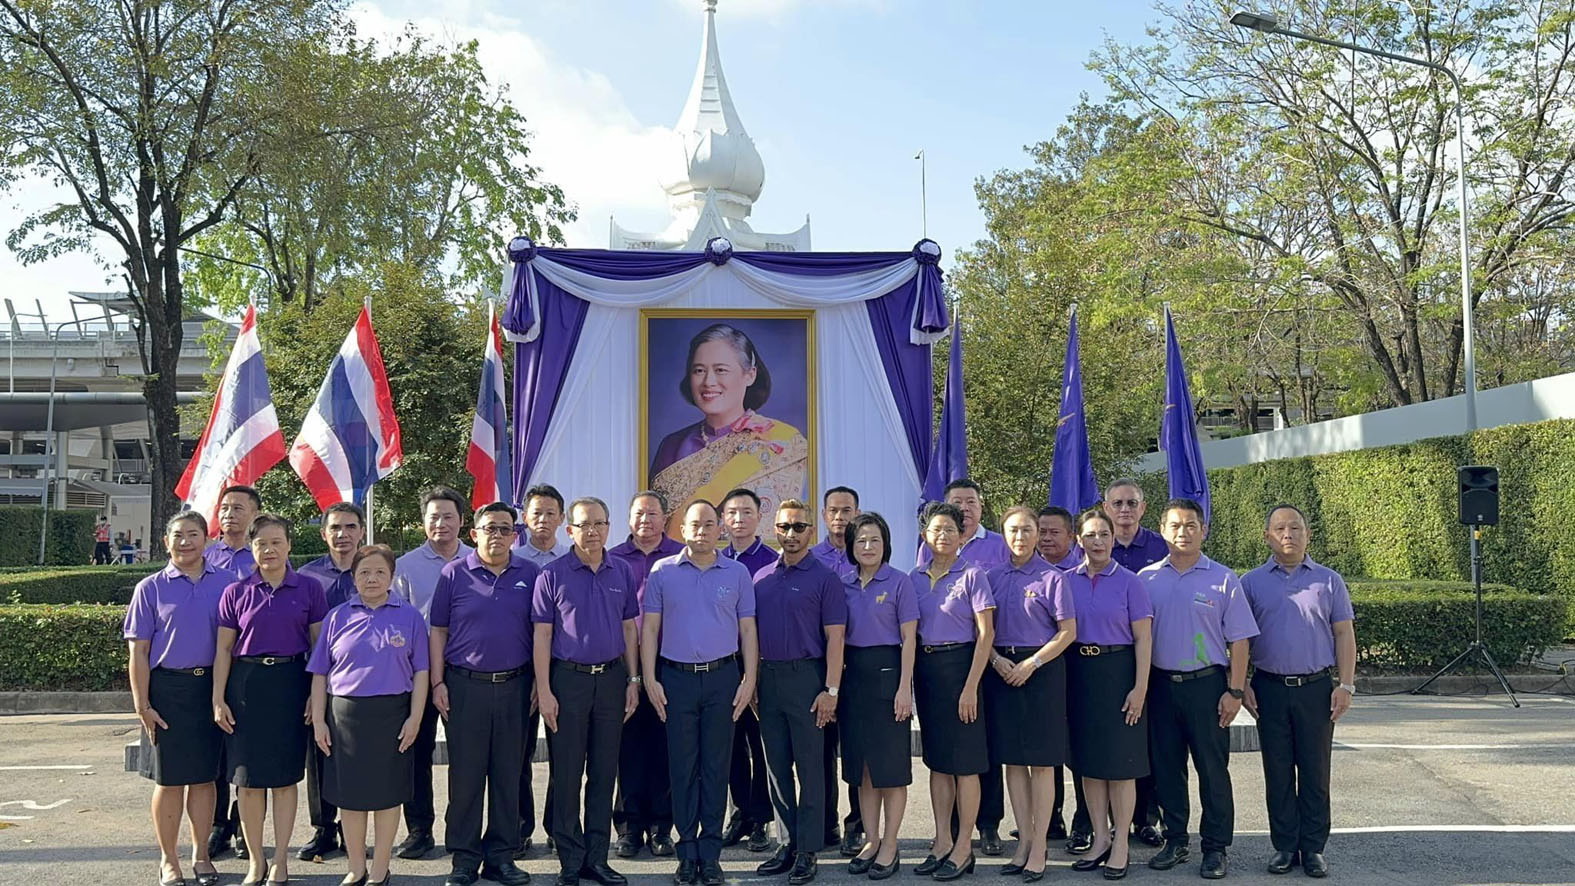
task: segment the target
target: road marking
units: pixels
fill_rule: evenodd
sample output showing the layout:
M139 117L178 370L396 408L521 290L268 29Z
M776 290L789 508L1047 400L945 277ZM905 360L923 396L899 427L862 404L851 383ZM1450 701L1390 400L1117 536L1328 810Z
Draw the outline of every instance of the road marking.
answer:
M22 766L0 766L0 771L25 771L48 770L86 770L92 768L88 765L26 765Z
M40 804L32 800L19 800L0 802L0 808L11 806L18 806L31 811L47 811L71 802L71 797L47 804ZM15 821L32 820L35 816L13 815L0 815L0 820Z
M1443 833L1575 833L1575 825L1404 825L1337 828L1330 829L1332 834L1415 833L1435 832ZM1267 836L1270 832L1266 830L1235 830L1236 836Z
M1333 745L1338 748L1357 749L1439 750L1483 750L1562 749L1575 748L1575 744L1569 743L1464 744L1410 744L1337 742Z

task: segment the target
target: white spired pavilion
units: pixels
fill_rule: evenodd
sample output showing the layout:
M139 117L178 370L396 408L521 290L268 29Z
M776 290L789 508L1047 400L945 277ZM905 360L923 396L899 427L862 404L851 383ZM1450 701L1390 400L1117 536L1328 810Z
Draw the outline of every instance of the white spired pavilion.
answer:
M702 251L709 239L720 236L728 239L736 250L798 252L810 250L809 220L798 230L783 235L754 232L747 219L764 186L765 174L762 158L740 119L724 78L715 33L716 0L706 0L701 56L689 95L675 128L675 137L659 181L668 196L673 219L664 231L653 233L630 231L610 220L610 248L619 250Z

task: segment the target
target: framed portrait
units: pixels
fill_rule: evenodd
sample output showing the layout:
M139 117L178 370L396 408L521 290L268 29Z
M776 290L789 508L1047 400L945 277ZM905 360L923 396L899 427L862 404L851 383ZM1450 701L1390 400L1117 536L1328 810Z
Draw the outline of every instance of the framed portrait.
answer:
M648 309L640 314L640 452L642 485L663 492L673 509L667 531L676 539L683 503L700 497L717 504L732 488L750 488L762 499L761 511L768 523L778 503L789 498L810 499L815 488L815 348L813 311L755 309Z

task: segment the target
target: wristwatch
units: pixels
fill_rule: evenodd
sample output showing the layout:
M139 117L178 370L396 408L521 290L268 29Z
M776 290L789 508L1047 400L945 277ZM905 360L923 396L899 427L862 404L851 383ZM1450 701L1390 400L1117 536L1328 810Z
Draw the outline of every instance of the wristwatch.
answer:
M1246 692L1242 689L1228 687L1227 692L1234 698L1238 700L1243 700Z
M1344 690L1354 698L1356 691L1354 685L1342 683L1337 686L1337 689Z
M825 688L826 694L833 698L837 698L839 694L839 687L833 686L829 686Z
M628 684L638 685L643 683L643 677L639 675L632 675L627 678Z

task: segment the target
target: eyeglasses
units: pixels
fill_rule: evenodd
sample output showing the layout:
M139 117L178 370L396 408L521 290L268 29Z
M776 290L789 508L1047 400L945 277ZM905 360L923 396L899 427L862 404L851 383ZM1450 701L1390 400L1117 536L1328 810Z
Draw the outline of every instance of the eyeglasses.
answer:
M802 534L812 528L813 524L804 522L795 522L787 523L775 523L775 528L780 532L787 534Z
M1143 501L1136 499L1114 499L1106 502L1107 505L1113 508L1137 508Z
M599 521L588 521L577 523L571 523L570 526L580 531L587 531L594 530L603 531L609 528L611 522L604 520Z
M489 536L505 536L515 534L514 526L493 524L476 527L476 531L481 534Z

